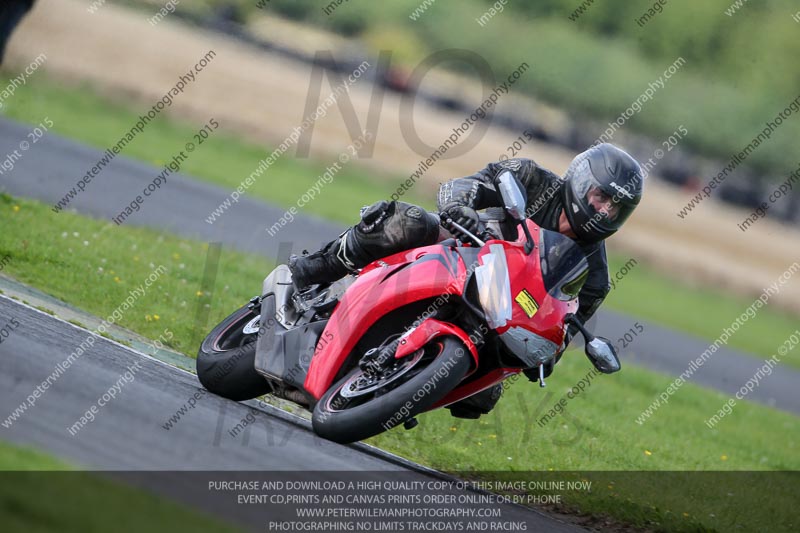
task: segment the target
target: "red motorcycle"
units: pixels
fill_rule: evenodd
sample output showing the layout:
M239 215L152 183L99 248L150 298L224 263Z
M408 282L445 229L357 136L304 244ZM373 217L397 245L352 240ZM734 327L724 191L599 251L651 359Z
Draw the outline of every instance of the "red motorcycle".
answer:
M457 230L467 242L453 239L393 255L371 263L355 275L296 294L288 267L280 264L264 281L262 293L215 327L203 342L197 357L198 378L210 392L238 401L270 393L313 409L312 426L317 435L343 444L364 439L403 423L408 430L416 425L416 415L463 400L525 369L538 367L540 387L551 370L571 322L585 336L587 355L620 364L611 343L586 331L574 315L578 307L577 296L587 276L587 262L578 244L557 232L542 229L526 218L524 189L508 171L499 177L499 188L507 214L520 223L520 238L514 242L491 238L487 242L442 215L444 226Z

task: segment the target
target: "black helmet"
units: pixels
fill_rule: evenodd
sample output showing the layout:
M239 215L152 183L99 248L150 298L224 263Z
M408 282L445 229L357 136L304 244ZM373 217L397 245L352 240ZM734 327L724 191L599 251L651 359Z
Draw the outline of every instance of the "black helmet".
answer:
M562 190L566 216L572 229L581 242L595 242L605 239L619 230L638 204L642 195L644 176L641 168L637 161L624 151L610 144L604 143L593 147L575 157L565 175ZM601 212L595 208L605 203L607 208Z

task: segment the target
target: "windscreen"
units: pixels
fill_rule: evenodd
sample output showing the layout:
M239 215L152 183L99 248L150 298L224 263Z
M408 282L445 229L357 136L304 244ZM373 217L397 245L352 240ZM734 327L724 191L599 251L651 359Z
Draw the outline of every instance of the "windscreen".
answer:
M540 256L543 281L545 288L550 295L560 300L566 301L576 298L584 283L588 274L588 263L580 247L571 239L557 232L540 229Z

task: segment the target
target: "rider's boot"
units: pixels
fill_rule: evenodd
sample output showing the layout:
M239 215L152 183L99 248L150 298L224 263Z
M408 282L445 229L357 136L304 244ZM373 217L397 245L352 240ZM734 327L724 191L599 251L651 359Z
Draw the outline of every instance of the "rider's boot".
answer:
M352 230L348 230L338 238L330 242L317 252L301 256L291 255L289 259L288 266L292 274L293 283L298 290L302 290L314 284L329 283L333 282L356 270L356 266L351 259L353 250L351 245L348 245L348 236Z
M439 219L418 206L397 201L388 202L381 201L362 209L360 222L346 231L337 239L329 243L321 250L309 255L290 257L288 265L292 273L295 286L299 291L311 285L336 281L349 273L354 273L373 261L411 248L436 243L439 237Z

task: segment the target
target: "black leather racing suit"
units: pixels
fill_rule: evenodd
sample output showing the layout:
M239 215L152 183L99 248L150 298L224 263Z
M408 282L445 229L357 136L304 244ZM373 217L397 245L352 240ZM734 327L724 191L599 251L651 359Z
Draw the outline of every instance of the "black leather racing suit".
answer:
M512 159L503 162L491 163L484 169L471 176L453 180L442 185L439 192L438 203L440 209L452 201L466 200L465 204L477 210L502 206L502 200L495 186L496 177L504 170L510 170L524 186L527 192L528 217L543 228L558 232L560 215L565 206L561 189L563 182L557 175L541 167L529 159ZM584 323L593 315L611 288L608 272L607 260L604 242L586 243L577 240L587 258L589 269L588 277L579 295L579 304L578 317ZM516 224L509 221L500 224L504 239L517 239ZM503 218L503 211L489 209L489 218Z
M506 240L517 239L517 224L512 221L506 221L504 209L495 209L502 205L502 199L495 186L497 175L509 169L525 187L527 194L527 216L541 227L558 232L560 215L565 207L562 191L563 181L555 174L541 167L530 159L513 159L490 164L482 170L471 176L453 180L442 185L439 192L438 205L440 210L449 204L456 203L478 210L487 209L487 217L482 216L490 228L500 231ZM589 269L587 280L579 294L578 318L585 323L595 312L611 288L608 272L606 252L604 242L584 243L577 240L587 258ZM498 385L449 406L452 415L461 418L476 418L492 409L502 395L502 388ZM537 381L538 369L529 369L524 372L531 381ZM545 365L545 377L552 372L555 360ZM567 345L576 331L571 325L566 340Z

